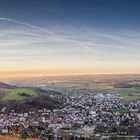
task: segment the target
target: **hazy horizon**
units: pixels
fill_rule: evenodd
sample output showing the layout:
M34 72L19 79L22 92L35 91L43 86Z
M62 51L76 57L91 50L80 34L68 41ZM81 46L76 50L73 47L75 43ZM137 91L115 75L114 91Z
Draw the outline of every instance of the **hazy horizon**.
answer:
M48 80L51 79L53 80L62 79L64 78L66 80L70 78L90 78L105 77L113 77L111 78L118 76L119 78L128 77L135 78L135 77L139 78L140 74L136 73L123 74L123 73L121 74L77 74L69 75L67 74L63 75L65 74L61 75L18 75L14 76L16 75L12 75L8 76L10 75L2 76L0 78L0 82L5 82L10 80L11 82L15 80L19 80L24 81L32 80L37 79L35 80L42 78L40 79L44 79Z

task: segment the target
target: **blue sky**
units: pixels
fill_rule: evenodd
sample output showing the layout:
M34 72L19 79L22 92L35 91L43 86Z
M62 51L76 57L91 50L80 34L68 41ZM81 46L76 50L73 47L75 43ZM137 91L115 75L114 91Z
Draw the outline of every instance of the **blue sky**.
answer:
M106 73L139 73L140 69L140 29L140 0L0 0L0 66L1 64L0 73L17 72L21 73L28 72L42 73L47 75L60 74L83 74Z

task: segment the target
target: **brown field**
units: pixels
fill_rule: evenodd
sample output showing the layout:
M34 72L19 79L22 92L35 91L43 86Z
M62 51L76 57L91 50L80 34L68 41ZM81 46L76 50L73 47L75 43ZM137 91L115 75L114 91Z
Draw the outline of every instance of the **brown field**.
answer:
M26 139L22 139L17 137L5 136L0 136L0 140L24 140ZM28 138L25 140L38 140L40 139L34 138Z

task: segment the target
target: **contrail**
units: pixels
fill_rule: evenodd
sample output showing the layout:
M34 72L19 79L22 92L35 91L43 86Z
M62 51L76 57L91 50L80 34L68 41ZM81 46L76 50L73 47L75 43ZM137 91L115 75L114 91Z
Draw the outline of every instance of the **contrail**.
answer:
M56 36L54 33L44 28L40 27L27 23L19 21L13 19L7 18L0 18L0 21L5 21L18 24L28 27L39 30L45 32L49 33L51 36Z
M80 47L84 49L89 50L90 48L87 43L87 46L85 43L81 43L80 46Z

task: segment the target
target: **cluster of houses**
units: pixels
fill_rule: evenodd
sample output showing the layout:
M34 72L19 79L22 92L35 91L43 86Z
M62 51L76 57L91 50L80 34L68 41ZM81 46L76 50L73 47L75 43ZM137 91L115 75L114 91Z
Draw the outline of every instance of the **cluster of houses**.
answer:
M102 93L92 92L84 90L80 91L75 89L76 96L65 96L65 102L63 108L59 109L54 109L50 110L43 108L39 110L29 111L30 112L17 113L12 109L11 112L7 113L4 112L5 108L2 109L0 113L0 133L4 135L18 135L24 137L45 137L49 138L53 137L55 139L63 139L64 137L71 136L81 139L87 138L91 139L97 137L103 139L114 136L120 136L118 135L138 137L140 134L140 100L125 100L121 98L117 95L109 93L104 94ZM133 133L128 129L133 129L132 128L139 129ZM50 95L51 97L56 96L54 95Z

